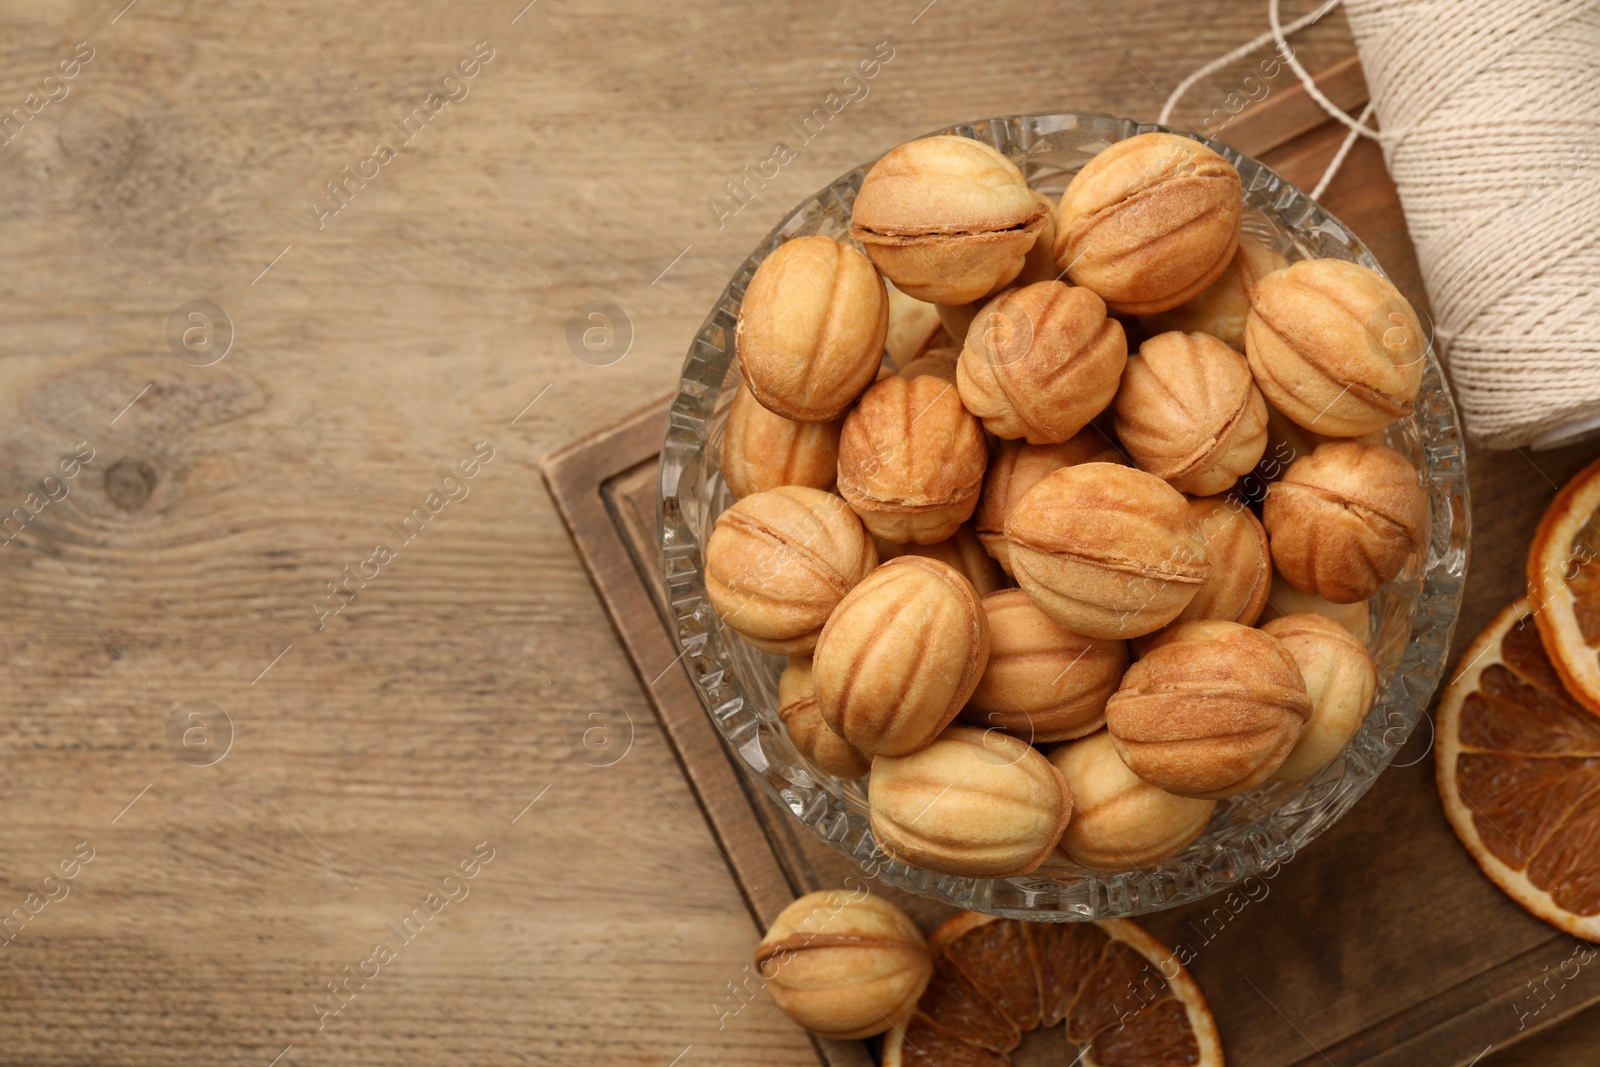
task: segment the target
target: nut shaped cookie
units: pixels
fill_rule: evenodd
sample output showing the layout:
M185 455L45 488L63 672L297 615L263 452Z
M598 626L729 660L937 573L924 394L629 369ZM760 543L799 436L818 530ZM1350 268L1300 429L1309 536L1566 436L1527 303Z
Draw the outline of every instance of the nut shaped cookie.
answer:
M784 418L761 405L741 380L729 407L721 438L721 469L730 492L738 498L788 484L825 490L832 488L836 479L840 423L803 423Z
M1240 793L1264 781L1278 769L1297 742L1311 714L1311 702L1296 663L1286 648L1272 635L1236 623L1208 620L1182 624L1163 635L1132 665L1107 706L1107 727L1122 761L1142 779L1172 794L1217 800Z
M1338 441L1320 445L1309 455L1294 461L1281 480L1269 486L1262 512L1273 562L1281 576L1296 588L1342 605L1364 600L1402 572L1413 554L1423 550L1428 526L1428 503L1417 472L1403 455L1385 446Z
M1365 647L1372 633L1370 600L1362 600L1347 604L1336 604L1315 594L1303 592L1288 583L1274 568L1268 601L1258 620L1258 624L1291 614L1308 613L1320 614L1339 624Z
M1299 426L1329 437L1354 437L1380 430L1396 419L1410 415L1419 392L1428 344L1413 307L1385 277L1363 266L1335 258L1304 260L1262 277L1251 290L1251 308L1246 323L1245 348L1255 379L1268 400Z
M836 421L876 377L883 355L888 325L889 302L883 281L870 261L856 249L826 236L800 236L786 241L763 261L752 278L741 303L735 336L741 371L753 395L767 409L800 423Z
M899 368L898 375L907 379L926 374L954 384L957 376L957 362L959 355L959 349L951 347L930 349L916 359Z
M1103 731L1054 749L1048 757L1067 781L1073 797L1074 813L1058 849L1072 861L1095 871L1119 871L1147 866L1182 849L1202 833L1216 808L1216 801L1172 795L1136 776L1122 761L1108 732Z
M859 778L870 770L871 760L828 726L816 696L813 668L810 658L791 659L779 678L778 696L779 700L778 714L797 750L808 757L827 773L850 779Z
M724 622L759 649L779 655L806 655L812 651L825 623L844 596L878 564L876 548L857 517L840 497L819 490L789 485L744 497L717 518L706 548L705 578L708 597Z
M1206 290L1229 266L1238 242L1242 217L1242 185L1237 171L1226 159L1197 141L1170 133L1151 132L1116 142L1093 157L1070 182L1063 195L1056 220L1055 258L1072 284L1092 289L1118 314L1152 314L1175 308Z
M875 759L868 786L868 807L874 839L889 855L910 865L942 873L979 877L1001 877L1032 872L1052 853L1069 821L1072 809L1070 792L1059 771L1039 752L1025 742L998 731L955 726L918 752L898 757L881 756Z
M1299 781L1314 774L1333 761L1359 729L1372 704L1378 684L1377 670L1369 650L1337 622L1318 613L1305 613L1284 616L1264 624L1261 629L1280 640L1300 668L1312 705L1311 718L1295 747L1273 777L1285 781Z
M1034 197L1020 171L998 150L974 139L937 135L901 145L882 157L867 173L853 204L850 237L861 243L884 276L909 295L935 304L960 305L990 294L1017 277L1044 224L1045 207Z
M1274 249L1242 233L1236 251L1224 273L1204 291L1177 307L1165 312L1140 317L1140 323L1152 335L1172 331L1206 333L1219 339L1241 353L1245 351L1244 333L1253 287L1265 275L1289 266L1287 259Z
M1033 445L1019 440L1003 441L989 462L980 499L974 515L974 528L980 541L1007 575L1011 574L1008 545L1004 536L1005 523L1017 501L1038 480L1056 469L1088 462L1126 463L1125 457L1099 429L1091 425L1061 444Z
M950 344L950 339L944 335L936 306L908 295L896 288L888 288L889 314L885 348L897 368L902 368L923 355L929 349Z
M1054 281L1059 279L1061 273L1055 262L1054 249L1056 214L1056 204L1053 199L1037 190L1029 190L1043 209L1042 226L1033 245L1027 253L1022 271L1007 284L1020 287L1043 281Z
M1004 589L985 596L982 603L989 622L990 654L980 681L961 714L961 720L973 726L999 728L1032 744L1069 740L1091 733L1103 726L1105 703L1117 688L1129 662L1129 651L1124 641L1084 637L1061 628L1035 606L1021 589Z
M1267 407L1243 356L1208 334L1168 332L1146 340L1124 370L1114 406L1117 436L1133 462L1188 494L1207 496L1225 491L1260 461L1267 442Z
M1136 637L1163 627L1179 614L1208 578L1211 568L1183 495L1162 480L1137 469L1109 463L1087 463L1055 470L1034 484L1018 501L1007 520L1005 531L1014 577L1043 612L1068 630L1087 636L1111 639Z
M1264 610L1271 587L1271 567L1267 534L1261 523L1241 501L1228 497L1205 497L1190 499L1189 508L1212 565L1209 577L1175 620L1175 624L1204 619L1217 619L1254 626Z
M894 903L862 891L828 890L803 895L781 911L753 954L756 967L776 1005L801 1027L820 1035L841 1040L857 1039L883 1032L913 1009L932 976L932 960L928 946L914 922Z
M880 559L884 561L906 554L920 555L942 562L952 567L968 579L981 597L1005 586L1004 578L997 563L988 553L974 532L970 523L964 523L951 538L928 545L907 544L897 545L891 542L881 542L878 546Z
M987 618L972 584L952 567L925 557L905 554L881 565L844 597L826 623L817 642L813 665L816 693L829 727L867 755L902 755L926 746L956 717L978 683L988 659L990 642Z
M1001 293L986 305L974 319L966 335L956 371L962 403L996 436L1006 439L1024 438L1034 444L1060 443L1075 435L1111 404L1129 359L1122 324L1107 316L1104 301L1088 290L1048 280Z
M949 538L973 514L987 463L987 444L980 424L963 406L955 385L931 374L908 379L895 375L873 384L845 419L841 433L838 473L838 489L874 535L889 542L929 544Z

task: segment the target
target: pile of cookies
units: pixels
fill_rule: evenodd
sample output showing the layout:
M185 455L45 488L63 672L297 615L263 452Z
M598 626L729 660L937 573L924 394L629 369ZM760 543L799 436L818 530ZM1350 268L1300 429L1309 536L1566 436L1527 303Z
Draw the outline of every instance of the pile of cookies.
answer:
M1417 469L1382 441L1385 426L1413 411L1427 347L1413 308L1381 274L1339 259L1288 261L1243 233L1241 178L1227 159L1191 138L1152 132L1112 144L1083 166L1054 205L1000 151L973 139L940 135L899 146L869 170L854 204L849 243L817 235L790 238L760 264L743 298L736 335L740 381L720 439L722 474L736 502L718 517L704 554L707 592L724 623L754 647L791 659L781 678L779 714L797 749L825 773L866 780L873 835L887 854L919 868L980 878L1028 873L1057 851L1091 870L1137 869L1182 848L1203 831L1218 801L1270 780L1303 780L1335 759L1366 716L1378 685L1363 603L1423 553L1429 509Z

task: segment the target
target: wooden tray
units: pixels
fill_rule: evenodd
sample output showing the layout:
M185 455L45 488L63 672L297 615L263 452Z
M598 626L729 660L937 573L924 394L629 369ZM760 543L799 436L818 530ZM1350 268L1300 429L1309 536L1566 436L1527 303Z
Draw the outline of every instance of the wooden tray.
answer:
M1531 982L1543 982L1572 954L1577 942L1522 913L1482 877L1445 824L1433 787L1430 719L1364 800L1334 828L1246 896L1236 893L1140 920L1168 944L1187 943L1224 1038L1230 1067L1463 1067L1600 999L1600 968L1583 968L1577 978L1536 998ZM655 561L656 468L667 406L662 403L547 459L545 478L757 924L764 928L797 894L839 884L855 867L812 837L745 779L699 704L669 632ZM1582 447L1538 456L1470 449L1473 495L1479 504L1474 568L1457 648L1520 590L1521 559L1543 506L1586 457ZM1229 122L1218 135L1306 188L1312 186L1345 133L1297 88L1278 93ZM1394 189L1375 146L1359 143L1323 202L1370 245L1404 292L1425 308L1416 262ZM1318 78L1325 92L1343 107L1357 109L1367 98L1359 67L1351 60ZM871 1064L866 1043L816 1041L819 1062L835 1067ZM883 887L929 929L948 908Z

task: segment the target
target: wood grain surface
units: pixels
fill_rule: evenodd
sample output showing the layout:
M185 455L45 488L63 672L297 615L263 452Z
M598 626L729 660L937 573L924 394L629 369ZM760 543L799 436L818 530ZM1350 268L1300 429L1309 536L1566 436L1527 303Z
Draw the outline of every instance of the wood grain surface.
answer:
M1152 117L1184 73L1265 28L1264 4L1083 1L1052 9L1019 2L768 3L679 0L310 3L306 0L9 0L0 10L0 231L0 514L5 514L0 669L9 697L0 738L0 915L17 915L0 946L0 1061L9 1064L804 1064L815 1050L763 997L735 997L757 934L665 739L617 642L535 470L542 456L661 395L725 278L786 207L858 161L929 128L968 117L1073 107ZM1477 508L1478 545L1524 538L1575 456L1512 458L1502 506ZM1350 51L1342 20L1335 15L1296 42L1313 70ZM771 181L745 181L819 107L829 119ZM1485 619L1517 582L1477 566L1464 630ZM1260 57L1204 82L1179 116L1212 114ZM598 354L572 339L591 300L621 308ZM843 81L885 41L894 53L862 91ZM1403 850L1375 844L1374 878L1403 865ZM743 181L750 205L729 211L726 182Z

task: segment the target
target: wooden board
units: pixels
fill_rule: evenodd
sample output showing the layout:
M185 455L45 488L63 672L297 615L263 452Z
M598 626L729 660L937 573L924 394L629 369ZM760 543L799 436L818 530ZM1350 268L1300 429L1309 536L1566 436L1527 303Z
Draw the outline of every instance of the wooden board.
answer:
M1522 913L1481 877L1444 822L1432 785L1431 718L1358 807L1247 900L1236 895L1148 917L1142 922L1170 943L1187 942L1197 956L1193 971L1208 993L1233 1067L1311 1067L1315 1064L1432 1067L1501 1062L1495 1052L1600 1000L1600 978L1582 973L1547 1004L1530 987L1572 955L1576 943ZM654 537L657 450L664 428L665 402L546 461L546 476L622 638L643 673L670 658L673 649L655 576ZM839 884L855 867L813 838L765 795L736 789L734 759L710 727L683 672L669 669L650 693L757 921L765 924L788 899L770 885L775 870L796 893ZM1593 446L1531 456L1473 446L1469 458L1477 530L1457 649L1520 589L1521 561L1537 518L1559 482L1593 456ZM1242 113L1222 127L1219 135L1304 187L1313 186L1344 134L1297 88ZM1427 305L1400 207L1375 145L1357 144L1323 202L1368 242L1402 290L1424 311ZM1339 105L1357 110L1366 99L1359 67L1352 59L1318 79ZM883 887L927 927L949 913L944 907ZM845 1048L820 1048L825 1063L844 1062Z

